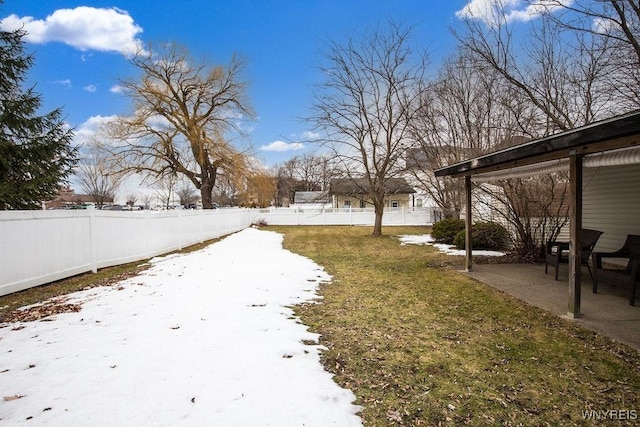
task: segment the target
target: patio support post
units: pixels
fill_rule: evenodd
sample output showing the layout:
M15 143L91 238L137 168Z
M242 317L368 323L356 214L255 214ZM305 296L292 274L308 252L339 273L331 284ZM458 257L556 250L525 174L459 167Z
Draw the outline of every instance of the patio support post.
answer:
M581 296L581 244L582 214L582 189L583 173L582 166L583 155L573 154L570 157L570 186L571 202L569 215L570 221L570 244L569 261L569 278L568 289L569 293L568 310L568 316L572 318L577 318L581 316L580 310Z
M471 176L467 175L465 178L466 201L465 232L465 246L466 250L465 263L465 272L472 272L472 240L471 236L472 222L472 212L471 199L472 193Z

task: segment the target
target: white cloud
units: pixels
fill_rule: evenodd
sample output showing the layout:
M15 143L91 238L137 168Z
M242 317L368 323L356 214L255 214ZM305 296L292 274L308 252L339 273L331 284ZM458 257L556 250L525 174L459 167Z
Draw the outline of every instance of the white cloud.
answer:
M88 119L83 123L77 126L74 130L74 143L79 145L83 145L89 142L90 140L97 132L102 125L114 121L117 116L93 116Z
M456 12L456 16L460 19L477 19L484 22L488 25L495 25L501 23L519 21L524 22L532 20L538 17L546 11L552 11L572 4L575 0L540 0L533 4L527 1L521 0L471 0L460 10Z
M320 139L321 135L319 133L310 131L306 131L305 133L304 131L302 135L305 140L307 140L312 141Z
M275 141L266 145L262 145L260 148L261 151L271 151L280 152L293 151L300 150L304 148L304 144L300 143L289 143L282 141Z
M49 42L61 42L83 51L95 50L99 51L118 52L127 55L132 54L142 48L142 42L136 37L142 32L142 28L135 24L128 12L115 8L98 8L81 6L74 9L59 9L42 20L30 16L20 17L14 14L0 20L0 29L7 31L23 28L27 33L26 40L33 43L42 44Z
M70 88L72 86L71 81L70 79L66 79L64 80L60 80L54 81L51 83L63 86L66 88Z
M86 86L82 89L88 92L93 93L97 91L97 87L98 86L91 84Z
M604 34L609 33L615 30L621 30L617 25L613 19L595 18L592 22L592 30L598 33Z
M120 86L122 85L114 85L108 90L112 93L118 94L123 92L124 91L124 87Z

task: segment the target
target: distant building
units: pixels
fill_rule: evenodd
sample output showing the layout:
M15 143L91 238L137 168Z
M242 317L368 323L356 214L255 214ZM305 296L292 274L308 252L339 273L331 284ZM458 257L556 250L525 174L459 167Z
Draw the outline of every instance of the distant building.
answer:
M52 200L45 203L45 209L81 209L90 206L95 206L96 204L92 196L83 194L75 194L74 190L68 187L60 189L57 196ZM104 204L113 204L114 200L113 197L105 197Z
M369 196L368 186L368 180L364 178L331 179L329 193L332 200L332 206L335 208L370 208L374 206ZM413 207L413 196L416 192L414 188L408 184L404 178L390 178L385 183L385 207L394 208Z
M331 207L331 199L329 194L325 191L299 191L294 193L294 203L289 206L293 208L310 209L322 209L326 208Z

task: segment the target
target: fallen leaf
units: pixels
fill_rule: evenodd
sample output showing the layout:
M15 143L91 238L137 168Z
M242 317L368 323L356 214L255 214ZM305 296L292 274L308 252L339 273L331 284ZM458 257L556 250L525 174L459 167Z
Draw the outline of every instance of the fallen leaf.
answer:
M390 410L388 411L387 411L386 415L389 420L397 422L402 422L402 417L399 411L395 410Z
M43 303L26 308L13 310L3 316L3 322L13 323L22 322L28 322L40 320L43 321L52 321L47 318L56 314L72 312L77 312L81 310L81 305L77 303L67 303L69 297L60 297L51 299ZM19 330L24 328L24 326L20 325L11 330Z

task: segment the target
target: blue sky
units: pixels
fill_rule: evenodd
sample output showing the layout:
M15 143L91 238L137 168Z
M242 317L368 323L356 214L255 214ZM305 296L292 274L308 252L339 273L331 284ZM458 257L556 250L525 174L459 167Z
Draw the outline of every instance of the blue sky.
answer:
M172 41L185 45L195 58L207 58L211 63L226 64L234 52L247 60L246 76L251 83L249 95L258 116L247 139L265 166L272 166L314 148L298 143L311 128L301 119L307 112L312 100L310 95L313 84L319 83L320 51L327 40L337 40L390 19L415 27L413 43L430 52L435 73L441 59L453 49L455 41L449 30L466 10L480 17L489 10L491 0L274 0L181 0L177 1L149 0L74 1L70 0L6 0L0 7L0 27L8 30L20 25L29 33L27 49L35 54L35 66L29 71L29 81L43 97L45 111L61 106L69 124L75 127L78 144L95 129L96 125L110 116L130 113L129 103L117 90L118 79L134 76L136 71L125 60L125 54L146 43ZM526 5L523 0L509 0L514 12L522 13Z

